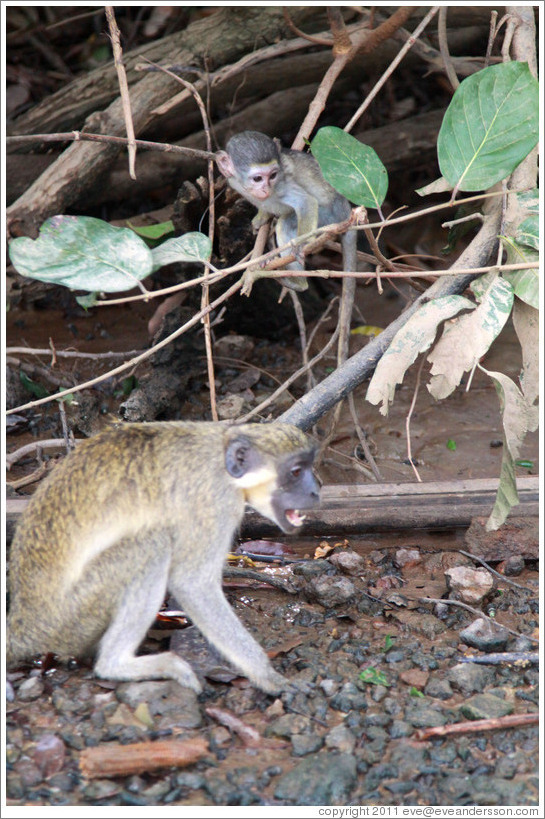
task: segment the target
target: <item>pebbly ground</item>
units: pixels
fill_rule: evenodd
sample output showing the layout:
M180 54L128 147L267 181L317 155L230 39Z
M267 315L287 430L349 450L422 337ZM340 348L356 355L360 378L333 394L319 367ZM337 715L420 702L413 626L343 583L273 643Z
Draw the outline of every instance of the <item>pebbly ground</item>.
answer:
M242 620L268 650L277 669L293 680L314 684L310 693L286 693L275 699L256 690L209 651L192 628L174 630L157 622L143 649L157 651L173 636L175 645L205 678L205 691L199 697L169 681L122 683L95 680L89 666L22 667L8 675L7 730L7 805L226 805L517 805L538 805L538 725L491 730L421 740L417 732L428 727L538 712L538 670L531 660L536 649L538 578L535 561L519 561L510 567L520 588L495 575L477 609L524 636L496 628L480 630L475 615L457 607L420 603L421 597L447 597L445 570L475 565L457 551L378 548L363 554L357 543L336 548L327 557L270 570L296 593L288 594L248 580L229 581L228 597ZM84 749L165 740L182 741L197 737L206 740L206 754L192 765L122 776L83 777L79 762ZM492 665L467 660L486 657L491 652L517 652L524 659Z

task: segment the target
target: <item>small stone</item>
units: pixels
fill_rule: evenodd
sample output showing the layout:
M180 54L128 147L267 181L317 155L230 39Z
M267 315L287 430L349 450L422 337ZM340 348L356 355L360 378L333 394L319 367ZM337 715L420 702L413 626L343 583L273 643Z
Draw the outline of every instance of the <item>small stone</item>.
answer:
M425 686L424 691L425 695L438 699L445 700L450 698L453 694L453 690L448 680L442 679L437 679L436 677L432 677Z
M19 775L21 783L25 788L32 787L42 782L43 776L41 771L34 761L26 757L22 757L14 766L14 771Z
M406 708L405 719L415 727L420 728L435 727L444 725L447 721L447 716L429 704L423 701L418 701Z
M522 572L525 566L525 561L522 555L512 555L498 565L497 570L507 576L519 576Z
M354 551L348 550L343 550L345 551L334 552L328 559L331 564L344 574L352 576L358 576L364 574L365 570L365 561L361 556Z
M366 696L358 689L354 683L350 682L346 682L338 692L334 695L330 701L331 708L346 713L352 710L361 710L366 708Z
M325 738L326 747L340 751L342 753L352 753L355 747L356 739L353 733L342 723L341 723L329 731Z
M338 605L342 605L350 600L355 596L356 590L354 584L346 577L337 577L321 576L311 580L308 585L308 595L325 608L332 608Z
M499 697L489 694L477 694L464 702L459 709L460 713L467 719L473 720L484 719L492 719L505 716L513 712L514 708L513 704Z
M400 672L400 679L406 684L419 690L423 690L427 683L429 678L429 672L414 668Z
M83 795L87 801L94 802L107 799L111 799L119 794L122 790L121 786L110 780L106 779L97 779L93 781L83 789Z
M241 394L235 393L231 393L226 395L217 401L217 410L220 420L231 420L236 418L241 414L244 404L244 398Z
M448 588L455 598L472 605L478 604L489 594L493 586L493 579L490 573L486 569L482 568L475 569L464 566L459 566L445 570L445 575Z
M60 738L53 734L45 734L39 740L36 746L33 756L34 761L40 769L44 778L48 778L62 769L65 757L65 744Z
M287 713L276 720L265 729L265 736L285 737L288 738L295 734L301 734L310 730L311 724L310 718L300 714L291 713Z
M338 690L340 686L340 683L332 679L326 678L319 683L320 687L324 693L326 697L330 697L334 695Z
M389 732L392 739L397 739L409 736L413 734L414 730L413 726L409 723L403 720L394 720L390 728Z
M296 756L302 757L308 754L317 752L323 745L323 739L317 734L295 734L291 737L292 749L292 753Z
M41 678L37 677L29 677L21 683L17 691L18 698L25 701L30 701L38 699L44 693L44 684Z
M509 632L499 624L493 623L489 619L479 618L471 623L469 626L460 631L460 639L467 645L485 652L496 652L503 651L506 647L509 640Z
M339 754L319 753L305 758L292 769L280 777L275 787L274 794L276 799L284 800L290 805L302 806L346 804L357 779L357 766L355 757L350 754Z
M402 548L396 551L394 557L394 563L398 568L409 567L421 562L422 558L420 551L418 549Z
M465 696L475 693L482 692L486 685L490 684L494 678L494 672L492 668L472 663L459 663L451 668L447 673L447 678L451 685Z

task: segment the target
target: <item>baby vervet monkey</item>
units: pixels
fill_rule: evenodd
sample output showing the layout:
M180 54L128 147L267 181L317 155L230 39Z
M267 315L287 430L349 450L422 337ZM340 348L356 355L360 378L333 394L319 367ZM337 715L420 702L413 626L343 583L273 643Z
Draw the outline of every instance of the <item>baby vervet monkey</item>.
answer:
M216 152L216 161L220 171L227 179L230 186L259 209L252 223L256 229L271 215L277 216L276 237L278 247L319 227L347 220L352 210L349 201L336 191L324 178L317 161L308 153L283 148L279 141L256 131L245 131L234 136L228 140L225 151ZM343 257L343 270L356 271L357 237L355 231L346 231L341 238ZM309 287L305 277L278 279L284 286L301 291ZM297 270L305 269L301 262L295 261L288 265L288 269Z
M63 658L96 654L95 673L102 678L129 680L171 678L199 693L203 688L189 664L171 652L136 657L136 652L169 591L206 638L256 686L271 694L289 687L288 680L275 671L262 648L245 629L225 599L222 589L222 569L234 535L242 520L246 503L277 524L286 533L297 530L305 520L300 511L319 504L319 485L313 473L314 445L302 431L289 424L249 424L234 426L210 422L163 422L115 425L80 444L36 491L17 529L11 548L9 585L11 601L7 630L8 666L39 653L54 653Z

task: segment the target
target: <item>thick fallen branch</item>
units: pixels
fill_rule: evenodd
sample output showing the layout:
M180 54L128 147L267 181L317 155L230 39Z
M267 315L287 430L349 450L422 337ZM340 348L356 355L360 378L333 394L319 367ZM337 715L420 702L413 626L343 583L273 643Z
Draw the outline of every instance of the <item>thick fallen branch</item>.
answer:
M389 346L395 335L418 310L423 305L433 299L462 292L475 277L472 273L446 278L440 278L377 337L371 341L313 389L307 393L279 417L278 421L292 423L305 430L310 428L327 412L372 374L379 360ZM451 269L478 267L487 263L497 244L501 221L501 202L493 202L488 209L480 231L454 264Z
M80 755L79 763L82 774L87 778L123 776L138 774L171 766L184 767L196 762L208 753L208 744L203 738L196 738L191 740L163 740L152 742L141 742L125 745L110 743L85 749Z

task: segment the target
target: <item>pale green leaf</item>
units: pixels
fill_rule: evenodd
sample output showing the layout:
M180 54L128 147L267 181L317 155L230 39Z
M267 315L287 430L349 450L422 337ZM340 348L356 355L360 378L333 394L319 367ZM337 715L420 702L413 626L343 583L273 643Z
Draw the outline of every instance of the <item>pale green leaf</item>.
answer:
M514 460L506 446L503 446L502 461L499 484L493 509L488 519L485 527L487 531L492 531L496 530L504 523L513 507L519 504L519 498L517 490Z
M539 339L539 315L538 310L519 299L515 299L513 310L513 324L521 346L522 354L522 370L520 376L520 382L522 390L527 401L530 405L534 404L539 394L539 354L540 350Z
M116 227L93 217L60 215L49 218L41 227L38 238L34 240L24 237L14 239L9 246L9 255L16 269L21 275L42 281L62 285L74 290L86 290L90 292L119 292L131 289L152 272L152 256L144 241L128 228Z
M394 336L390 345L379 361L369 385L366 398L372 405L382 402L381 413L387 415L389 404L393 401L396 385L402 381L406 371L420 353L429 348L435 338L439 324L464 309L473 309L475 305L463 296L451 295L432 300L421 307Z
M471 370L486 352L503 327L511 312L513 301L513 291L508 282L496 275L494 281L482 295L482 302L470 313L454 318L446 323L442 336L429 355L428 360L432 363L431 378L428 389L433 396L438 399L448 396L460 382L464 373Z
M204 234L197 232L191 232L178 237L169 239L151 250L155 269L174 262L197 262L204 263L210 259L212 249L210 239Z

